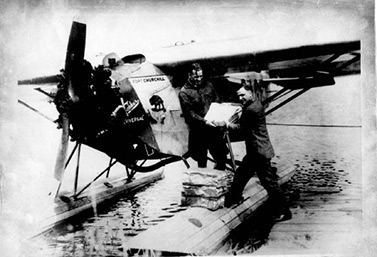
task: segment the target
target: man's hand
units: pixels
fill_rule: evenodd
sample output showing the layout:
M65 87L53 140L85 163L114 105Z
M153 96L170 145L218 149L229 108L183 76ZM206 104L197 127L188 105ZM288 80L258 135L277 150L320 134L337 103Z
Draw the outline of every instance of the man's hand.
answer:
M227 126L226 122L222 121L215 121L213 122L214 126L222 128L226 128Z
M228 129L235 130L239 128L239 124L229 123L228 122L227 127Z
M205 120L205 124L209 126L215 127L214 121Z

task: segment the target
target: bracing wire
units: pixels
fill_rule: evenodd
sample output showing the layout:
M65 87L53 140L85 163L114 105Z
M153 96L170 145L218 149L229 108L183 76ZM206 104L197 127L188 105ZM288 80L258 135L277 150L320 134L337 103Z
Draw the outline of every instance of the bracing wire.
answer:
M337 128L360 128L363 126L359 125L334 125L316 124L302 124L284 123L266 123L267 125L278 126L289 126L306 127L320 127Z

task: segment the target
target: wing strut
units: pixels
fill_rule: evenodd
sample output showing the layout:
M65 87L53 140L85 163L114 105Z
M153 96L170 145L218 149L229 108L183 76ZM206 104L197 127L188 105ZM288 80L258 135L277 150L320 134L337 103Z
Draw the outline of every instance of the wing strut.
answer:
M284 88L280 90L276 93L265 100L262 104L265 106L272 102L273 101L279 98L279 96L288 91L290 89L286 88Z
M40 115L46 119L54 123L56 123L56 119L55 121L54 119L39 111L26 103L21 100L18 100L18 103L26 107L36 113Z
M89 183L76 194L75 192L74 199L78 199L76 198L83 192L98 179L105 173L109 171L111 167L115 165L118 162L115 160L111 159L110 163L109 163L108 167L101 172Z
M40 87L36 88L33 89L47 96L52 99L56 98L53 96L55 95L50 94L52 93L47 92L41 88Z
M274 111L278 109L286 104L296 98L310 89L311 88L305 88L298 92L294 95L290 97L276 106L272 108L267 111L266 112L265 114L266 116L270 114ZM283 91L282 89L281 91Z
M73 156L79 145L79 144L77 141L76 144L69 157L65 165L65 167L66 169L68 165Z
M293 87L289 88L289 86L283 88L273 95L266 99L263 103L263 104L266 108L271 101L276 100L281 97L292 92L293 90L297 90L298 89ZM266 111L265 115L268 115L286 104L296 98L310 89L312 87L306 87L308 88L303 88L298 92L292 96L270 109ZM360 60L360 53L350 53L355 56L354 57L347 61L343 63L333 71L330 73L334 74L335 74L343 69L359 60ZM343 54L335 54L329 58L323 62L322 61L321 67L325 67L329 65ZM328 77L331 75L329 73L317 71L318 74L324 78ZM300 79L296 80L297 81L292 80L289 82L296 82L300 81ZM278 80L273 82L279 84ZM308 80L314 79L314 77L313 77ZM283 80L279 82L284 82L284 80ZM268 79L265 81L269 81Z
M76 195L77 191L78 181L80 162L81 148L81 144L79 144L78 147L77 162L76 171L75 178L74 191L74 195Z

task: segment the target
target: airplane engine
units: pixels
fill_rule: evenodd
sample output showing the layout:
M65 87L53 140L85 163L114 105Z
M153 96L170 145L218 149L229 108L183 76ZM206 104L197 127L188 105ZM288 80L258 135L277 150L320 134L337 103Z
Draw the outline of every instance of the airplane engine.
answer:
M176 89L173 88L168 77L160 74L140 77L129 71L134 71L134 66L122 66L111 69L101 65L93 69L87 69L92 66L85 60L87 73L81 73L87 79L82 79L74 86L77 101L73 101L67 93L67 82L63 74L59 84L55 103L59 113L68 113L70 124L70 137L74 140L92 147L105 153L126 165L134 164L138 160L160 158L165 154L177 156L181 156L187 152L187 142L188 134L186 124L183 119ZM156 71L157 68L147 64L137 71L145 73L145 69Z

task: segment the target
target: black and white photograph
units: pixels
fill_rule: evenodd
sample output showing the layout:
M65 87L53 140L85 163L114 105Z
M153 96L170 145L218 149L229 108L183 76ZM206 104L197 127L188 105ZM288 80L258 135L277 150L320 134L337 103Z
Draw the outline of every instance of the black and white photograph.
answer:
M1 62L0 125L0 256L24 257L109 256L116 257L155 256L373 256L377 250L377 193L375 23L375 1L327 0L155 0L25 0L13 1L7 0L0 3Z

